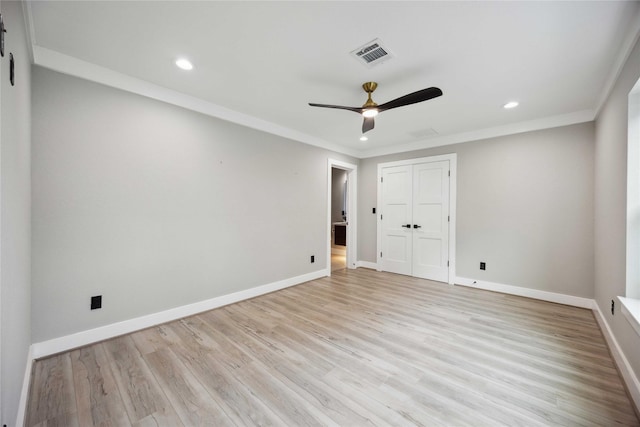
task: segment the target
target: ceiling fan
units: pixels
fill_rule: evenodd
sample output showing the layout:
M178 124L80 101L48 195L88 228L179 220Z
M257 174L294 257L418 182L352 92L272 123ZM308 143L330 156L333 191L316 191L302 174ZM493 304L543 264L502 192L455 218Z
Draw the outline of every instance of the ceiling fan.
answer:
M363 134L374 128L374 117L379 113L388 110L429 100L440 96L444 93L438 88L432 87L424 89L405 95L383 104L379 105L372 100L371 95L377 87L377 82L367 82L362 85L364 91L368 94L368 98L362 107L351 107L345 106L309 103L310 106L317 107L341 109L352 111L361 114L364 118L362 129Z

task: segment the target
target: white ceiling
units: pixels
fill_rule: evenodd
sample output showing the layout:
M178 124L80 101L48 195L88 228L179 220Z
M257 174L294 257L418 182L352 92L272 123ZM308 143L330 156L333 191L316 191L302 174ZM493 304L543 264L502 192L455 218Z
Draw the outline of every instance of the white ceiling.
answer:
M161 92L164 87L181 93L213 113L221 106L239 113L235 121L362 157L556 125L592 120L638 30L640 3L608 1L526 2L289 2L94 1L32 1L27 9L36 64L92 79L91 63L117 73L97 67L105 77L95 79L118 87L116 80L145 81ZM376 126L366 143L359 141L362 118L353 112L309 107L308 102L359 106L367 99L360 86L368 80L380 83L373 97L379 104L430 85L443 89L443 97L386 112L376 118ZM377 37L392 51L395 58L369 69L352 58L348 52ZM196 67L188 73L173 65L178 56L188 57ZM501 106L512 99L521 102L517 109L505 110ZM433 129L436 135L420 136Z

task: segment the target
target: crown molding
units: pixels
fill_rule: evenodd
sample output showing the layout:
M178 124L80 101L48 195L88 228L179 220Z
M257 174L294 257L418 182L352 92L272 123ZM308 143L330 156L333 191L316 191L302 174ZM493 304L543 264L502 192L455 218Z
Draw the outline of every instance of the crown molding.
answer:
M261 119L152 83L67 55L36 45L32 45L34 64L48 69L164 102L250 128L335 152L348 155L359 159L419 150L441 146L473 141L586 122L594 120L595 116L594 110L585 110L533 120L427 139L404 144L388 146L366 150L358 150L349 148Z
M521 133L593 121L595 117L594 110L583 110L566 114L558 115L522 122L461 133L432 138L424 140L398 145L377 148L361 152L360 158L367 158L432 148L436 147L480 140Z
M328 150L352 156L358 158L358 152L310 135L209 102L199 98L192 96L155 84L70 56L33 44L33 64L58 72L105 85L178 106L210 116L247 127Z

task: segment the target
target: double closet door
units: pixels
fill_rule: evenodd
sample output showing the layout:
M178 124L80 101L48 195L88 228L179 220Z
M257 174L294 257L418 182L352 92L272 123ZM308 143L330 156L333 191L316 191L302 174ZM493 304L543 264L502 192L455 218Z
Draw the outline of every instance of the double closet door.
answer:
M450 213L450 160L442 160L422 163L396 166L382 167L379 194L381 198L379 205L381 211L378 220L380 235L378 261L378 265L381 270L444 282L449 282L449 235Z

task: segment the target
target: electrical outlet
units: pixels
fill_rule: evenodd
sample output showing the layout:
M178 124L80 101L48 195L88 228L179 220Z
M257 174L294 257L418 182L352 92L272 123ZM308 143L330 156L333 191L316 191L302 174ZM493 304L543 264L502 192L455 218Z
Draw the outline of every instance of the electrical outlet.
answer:
M613 299L611 301L611 314L614 315L615 307L615 303Z
M376 207L372 208L372 213L375 214L376 212L376 208L374 208Z
M99 296L92 296L91 299L91 304L90 306L91 310L98 309L100 309L102 306L102 295L97 295Z
M486 263L484 262L480 262L480 270L486 270Z
M310 260L311 263L314 263L315 261L315 256L313 255L311 255Z

